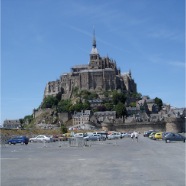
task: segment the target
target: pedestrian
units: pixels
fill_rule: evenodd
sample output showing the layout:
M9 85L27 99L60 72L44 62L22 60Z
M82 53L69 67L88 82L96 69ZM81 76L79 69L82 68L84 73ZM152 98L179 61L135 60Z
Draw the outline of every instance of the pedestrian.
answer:
M138 143L138 134L135 130L133 133L136 140Z
M134 133L131 133L131 138L133 142L134 139Z

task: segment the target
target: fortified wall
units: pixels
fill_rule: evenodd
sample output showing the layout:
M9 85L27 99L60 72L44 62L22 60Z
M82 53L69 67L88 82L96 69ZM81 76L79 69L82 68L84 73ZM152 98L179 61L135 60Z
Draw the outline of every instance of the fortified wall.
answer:
M182 118L168 118L163 121L154 123L155 122L134 122L129 124L124 123L120 123L114 124L110 122L103 122L101 125L103 130L109 130L107 131L113 130L129 132L134 131L138 131L142 133L142 132L150 130L162 131L179 133L181 132L185 132L185 120Z

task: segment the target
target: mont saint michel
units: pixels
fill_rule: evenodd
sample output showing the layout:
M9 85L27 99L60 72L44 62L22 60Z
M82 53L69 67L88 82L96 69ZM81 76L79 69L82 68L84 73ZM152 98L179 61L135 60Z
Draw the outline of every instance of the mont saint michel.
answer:
M142 96L142 94L137 91L137 85L132 76L131 70L125 73L121 73L121 69L117 67L117 62L107 56L105 57L100 56L97 47L95 32L93 32L92 47L90 51L89 60L89 64L81 64L71 67L71 72L62 74L56 81L51 81L47 82L44 92L43 99L41 103L37 109L33 109L33 114L29 116L25 116L24 119L14 120L5 120L4 123L5 128L22 128L29 127L49 129L56 129L62 126L70 130L85 130L106 130L131 131L135 130L143 132L143 131L153 129L155 130L166 131L180 132L185 130L184 120L185 114L185 109L172 110L169 104L165 104L159 97L151 98L148 96Z
M71 68L71 72L61 75L60 79L56 81L52 81L47 83L45 90L44 96L53 95L57 95L58 93L62 93L62 98L67 99L71 98L73 88L77 87L81 90L96 91L106 91L119 90L122 92L128 92L137 93L137 86L133 79L130 71L125 74L121 74L121 70L117 67L117 63L113 60L108 57L101 57L96 46L96 39L94 33L92 45L92 49L90 53L89 64L87 65L76 65Z

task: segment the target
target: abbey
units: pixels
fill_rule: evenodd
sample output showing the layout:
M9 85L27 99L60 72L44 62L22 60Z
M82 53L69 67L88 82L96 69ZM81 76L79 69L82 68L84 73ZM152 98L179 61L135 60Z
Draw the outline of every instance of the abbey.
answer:
M95 33L93 36L92 49L90 53L90 55L89 64L85 65L77 65L72 67L70 73L62 74L59 79L55 81L51 81L47 83L44 93L44 97L48 96L49 95L57 95L58 93L62 93L62 98L64 99L68 99L70 98L72 94L73 88L77 87L81 90L96 91L104 91L119 90L123 92L131 92L136 93L137 91L137 86L133 79L130 70L128 73L122 74L117 66L116 62L108 57L102 57L100 56L96 47L96 42Z

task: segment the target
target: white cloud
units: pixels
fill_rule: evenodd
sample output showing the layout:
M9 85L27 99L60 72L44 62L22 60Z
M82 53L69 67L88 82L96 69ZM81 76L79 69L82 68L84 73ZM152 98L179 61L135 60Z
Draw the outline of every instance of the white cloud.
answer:
M177 41L183 41L184 35L182 37L181 33L177 32L179 31L173 30L163 29L157 28L159 29L154 29L153 31L149 31L149 33L147 35L148 37L158 39L163 39L161 38L166 39Z
M185 68L186 67L184 62L178 61L171 61L173 62L168 62L168 64L176 67L181 67Z
M184 68L185 66L185 62L183 61L171 61L167 59L165 59L162 57L160 56L162 55L156 55L154 56L148 57L147 61L151 62L152 63L159 64L163 64L176 67L181 68L179 67Z

